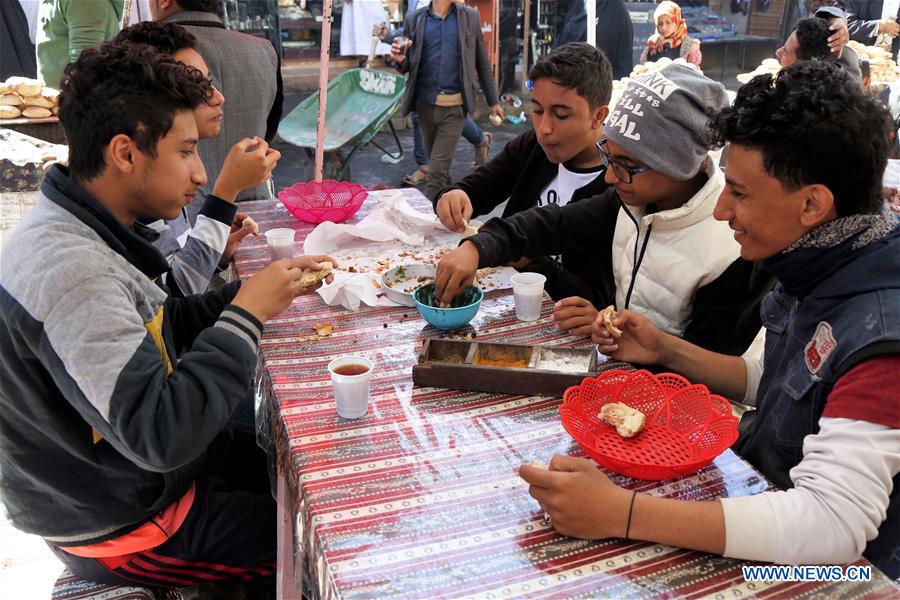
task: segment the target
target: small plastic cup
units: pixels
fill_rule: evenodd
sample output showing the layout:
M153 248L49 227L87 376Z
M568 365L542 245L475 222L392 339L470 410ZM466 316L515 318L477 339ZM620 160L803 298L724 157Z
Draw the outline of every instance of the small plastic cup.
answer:
M399 53L402 57L406 55L410 46L411 46L412 42L408 37L402 35L394 37L394 41L399 47Z
M541 273L518 273L511 278L515 303L516 318L523 321L536 321L540 316L546 277Z
M265 233L272 261L293 258L294 254L294 244L295 230L287 228L268 229Z
M338 416L347 419L355 419L365 416L368 411L368 404L370 393L370 385L373 363L366 358L355 356L333 359L328 366L328 370L331 376ZM341 370L355 372L354 374L342 374ZM365 371L359 372L364 367Z

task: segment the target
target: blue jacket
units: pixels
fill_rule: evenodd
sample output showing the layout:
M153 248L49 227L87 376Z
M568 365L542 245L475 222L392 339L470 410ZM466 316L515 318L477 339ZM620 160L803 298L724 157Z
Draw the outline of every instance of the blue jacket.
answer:
M892 233L856 251L851 249L852 239L836 248L803 248L767 261L766 266L775 273L779 285L763 300L762 315L766 333L763 374L757 393L757 410L751 425L740 438L734 449L781 488L793 487L788 471L802 461L802 447L805 436L816 433L829 395L837 380L852 367L874 356L900 353L900 228L895 228ZM880 525L878 537L869 543L864 555L892 578L900 577L900 482L895 475L886 520Z

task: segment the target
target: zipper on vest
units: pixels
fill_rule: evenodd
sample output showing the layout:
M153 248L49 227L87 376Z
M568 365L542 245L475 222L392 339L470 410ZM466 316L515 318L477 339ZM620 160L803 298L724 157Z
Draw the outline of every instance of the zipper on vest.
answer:
M619 199L624 210L635 225L637 233L634 247L633 260L633 267L629 286L625 297L624 306L620 309L628 309L633 291L637 274L643 260L652 229L652 222L648 227L642 243L640 233L640 223L628 209L623 202Z

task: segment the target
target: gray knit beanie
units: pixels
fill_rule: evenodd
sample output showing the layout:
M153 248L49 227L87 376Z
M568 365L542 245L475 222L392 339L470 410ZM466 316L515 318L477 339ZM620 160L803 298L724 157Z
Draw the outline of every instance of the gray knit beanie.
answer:
M708 113L720 111L729 104L725 88L693 68L673 62L657 71L643 74L629 81L604 125L604 133L608 139L651 168L677 180L684 181L696 176L708 154L709 118Z

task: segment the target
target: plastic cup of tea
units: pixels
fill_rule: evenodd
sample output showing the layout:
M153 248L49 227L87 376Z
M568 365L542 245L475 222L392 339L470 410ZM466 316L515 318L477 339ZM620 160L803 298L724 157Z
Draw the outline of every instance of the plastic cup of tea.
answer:
M515 304L516 318L522 321L536 321L540 316L546 277L541 273L518 273L511 277Z
M340 417L347 419L355 419L367 415L370 392L370 385L373 363L368 359L361 357L345 357L332 360L328 366L335 397L337 413Z
M294 252L294 242L295 230L288 228L277 228L267 230L265 234L270 254L272 260L288 259L293 258Z
M403 36L396 36L393 41L398 45L399 49L399 56L405 56L411 44L411 40L407 37Z

